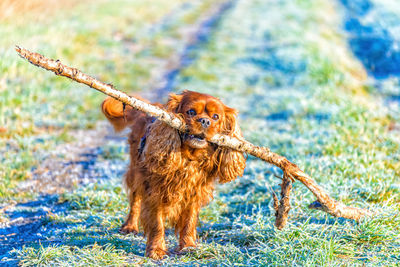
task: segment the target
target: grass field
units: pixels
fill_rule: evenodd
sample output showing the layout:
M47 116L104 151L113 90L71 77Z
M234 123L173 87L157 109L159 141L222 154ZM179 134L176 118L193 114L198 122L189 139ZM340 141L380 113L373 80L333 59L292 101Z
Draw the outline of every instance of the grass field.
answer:
M326 265L395 266L400 264L400 80L394 75L377 80L370 69L363 66L352 43L356 31L346 32L346 15L352 7L345 1L309 0L233 1L211 25L207 35L197 35L199 40L193 43L191 32L222 2L153 1L151 5L144 1L103 1L72 1L67 5L51 3L45 7L33 1L34 7L20 5L15 10L6 5L8 12L1 19L0 35L10 37L0 40L0 198L0 243L5 249L0 250L3 263L11 265L156 265L273 265L283 266ZM218 187L213 202L201 211L198 249L183 255L172 255L160 263L144 258L145 240L142 235L120 235L118 231L128 208L121 181L127 161L125 138L114 138L96 146L96 156L89 168L95 178L90 182L59 194L39 194L40 190L22 190L21 185L32 179L41 179L33 173L50 157L51 151L59 151L63 145L77 143L76 131L98 131L97 122L102 119L98 106L104 97L98 93L35 68L18 58L13 50L15 44L40 52L83 70L126 91L150 91L173 83L172 91L190 89L215 95L240 112L240 122L245 138L256 144L266 146L297 164L309 174L335 198L347 204L376 210L378 215L360 222L334 218L321 212L306 209L315 198L303 185L295 183L288 226L280 232L274 228L274 217L269 188L279 191L279 170L249 156L244 176L231 183ZM396 25L398 3L386 1L354 1L356 7L368 3ZM35 236L25 240L13 239L17 229L34 227ZM177 244L172 230L166 236L170 248ZM34 11L24 17L21 12L24 8ZM35 214L34 222L24 219L29 214ZM64 151L57 156L62 160L69 153Z

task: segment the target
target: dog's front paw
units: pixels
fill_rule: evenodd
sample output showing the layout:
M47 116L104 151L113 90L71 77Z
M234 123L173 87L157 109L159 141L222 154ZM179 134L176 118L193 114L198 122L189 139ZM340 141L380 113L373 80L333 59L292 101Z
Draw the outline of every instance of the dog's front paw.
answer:
M137 226L124 223L119 230L119 233L123 234L127 234L132 233L137 234L139 231Z
M196 245L192 245L188 246L184 246L184 247L179 246L176 250L176 254L180 255L184 255L185 254L190 253L196 250Z
M197 247L195 242L189 242L187 243L181 243L178 248L177 251L179 253L185 254L185 253L195 250L196 248Z
M180 238L179 246L177 250L177 251L182 252L193 250L197 247L196 243L196 239L192 236L184 236Z
M164 258L168 255L166 251L160 248L154 248L156 249L152 249L146 250L146 256L155 260L160 260Z

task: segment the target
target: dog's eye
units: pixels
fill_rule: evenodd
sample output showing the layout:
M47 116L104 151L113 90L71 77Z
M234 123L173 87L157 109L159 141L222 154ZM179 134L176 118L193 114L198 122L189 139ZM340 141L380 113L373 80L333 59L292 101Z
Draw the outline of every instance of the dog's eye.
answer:
M213 120L218 120L219 119L219 115L217 114L215 114L212 116Z
M191 109L187 111L187 114L191 116L195 116L196 115L196 111L192 109Z

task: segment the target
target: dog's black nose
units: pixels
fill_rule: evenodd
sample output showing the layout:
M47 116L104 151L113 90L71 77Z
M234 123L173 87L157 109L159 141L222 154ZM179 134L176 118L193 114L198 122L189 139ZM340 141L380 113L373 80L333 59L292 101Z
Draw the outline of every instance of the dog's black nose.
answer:
M209 119L205 118L199 118L198 120L201 124L203 128L207 128L211 125L211 121Z

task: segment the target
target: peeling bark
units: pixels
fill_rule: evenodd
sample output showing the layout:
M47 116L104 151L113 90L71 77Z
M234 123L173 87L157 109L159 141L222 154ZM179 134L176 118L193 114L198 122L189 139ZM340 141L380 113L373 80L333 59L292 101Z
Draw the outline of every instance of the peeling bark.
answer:
M358 220L366 216L371 216L372 212L368 210L364 209L347 206L333 199L309 176L305 173L296 165L292 163L284 157L273 152L271 152L269 148L256 146L243 139L239 139L225 135L218 134L213 137L209 141L218 145L234 149L252 155L278 167L283 170L284 176L281 187L281 199L279 205L277 203L277 197L274 195L274 204L277 215L276 225L278 229L282 229L285 225L290 207L289 200L290 191L292 187L291 182L291 178L301 182L313 193L317 200L308 207L321 210L330 214L336 217L341 217L349 219ZM110 84L103 83L92 77L83 73L78 69L69 67L63 64L58 60L49 59L37 53L31 52L23 48L17 46L16 50L21 57L28 60L32 64L53 72L57 75L66 77L89 86L126 104L166 123L170 126L180 131L185 131L186 127L185 123L175 115L155 106L144 102L116 89Z

